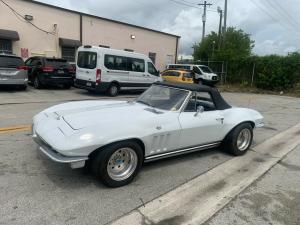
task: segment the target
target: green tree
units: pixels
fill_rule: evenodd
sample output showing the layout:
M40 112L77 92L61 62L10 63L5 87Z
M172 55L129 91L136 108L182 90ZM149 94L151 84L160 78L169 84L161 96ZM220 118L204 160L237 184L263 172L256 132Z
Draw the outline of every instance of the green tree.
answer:
M194 45L194 53L193 55L195 60L221 60L223 61L239 59L249 57L254 46L254 41L250 39L250 35L246 33L240 29L239 30L233 27L229 27L223 36L224 37L220 37L215 31L205 37L203 41L199 43ZM219 41L223 39L222 43Z

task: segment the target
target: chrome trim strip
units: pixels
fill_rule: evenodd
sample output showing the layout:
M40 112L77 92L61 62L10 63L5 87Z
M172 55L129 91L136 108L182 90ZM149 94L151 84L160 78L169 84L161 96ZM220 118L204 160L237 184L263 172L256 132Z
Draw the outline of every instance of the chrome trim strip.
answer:
M60 154L55 151L50 147L43 143L43 139L42 141L36 133L32 135L33 140L39 145L39 150L43 153L49 158L54 161L60 163L73 163L80 162L88 160L88 157L85 156L81 157L68 157ZM83 165L84 167L84 164Z
M217 147L222 143L220 142L214 142L216 143L212 143L199 146L192 147L184 149L177 150L169 152L158 154L146 157L145 160L145 162L149 162L160 159L170 157L187 153L192 152L198 151L200 150L212 148Z

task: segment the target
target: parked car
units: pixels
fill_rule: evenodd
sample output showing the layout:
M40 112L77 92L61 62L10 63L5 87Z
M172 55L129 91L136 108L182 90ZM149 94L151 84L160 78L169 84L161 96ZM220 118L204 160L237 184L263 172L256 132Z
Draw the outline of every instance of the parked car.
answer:
M65 103L51 107L36 115L33 119L33 139L39 144L39 149L51 159L60 163L70 163L72 168L80 168L89 165L96 176L100 178L105 185L112 187L125 185L132 181L139 171L143 163L169 157L215 147L222 145L234 155L239 156L246 153L252 142L254 128L263 126L263 116L253 109L231 107L222 97L217 89L201 85L164 82L158 82L153 85L134 101L86 101Z
M27 88L28 77L27 72L27 67L26 67L22 58L15 55L9 54L0 54L0 85L3 86L11 86L18 87L24 90Z
M211 85L213 86L219 82L219 78L218 75L213 72L208 66L202 65L183 64L169 64L168 66L167 64L167 69L184 69L192 71L195 73L195 82L200 84Z
M169 69L170 70L166 70L161 73L161 76L164 81L178 82L183 83L194 83L194 76L195 76L194 72L187 70L179 69L175 70Z
M39 57L32 57L28 59L25 62L28 67L28 74L29 82L33 83L33 86L37 89L41 88L48 85L54 85L58 86L61 85L66 89L70 88L73 82L73 77L75 72L72 66L64 59L59 58Z
M117 96L120 90L137 89L146 89L153 83L157 81L161 81L158 71L153 64L150 58L145 55L131 52L106 48L91 46L83 46L78 49L78 55L76 65L76 74L75 87L97 92L105 92L112 96Z

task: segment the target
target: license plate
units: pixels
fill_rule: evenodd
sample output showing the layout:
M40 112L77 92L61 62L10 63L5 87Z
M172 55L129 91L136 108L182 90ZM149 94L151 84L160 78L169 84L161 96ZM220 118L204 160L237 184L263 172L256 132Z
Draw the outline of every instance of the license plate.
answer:
M62 70L58 70L57 73L60 74L64 74L64 71Z
M92 83L91 82L87 82L86 85L86 86L91 87L92 85Z

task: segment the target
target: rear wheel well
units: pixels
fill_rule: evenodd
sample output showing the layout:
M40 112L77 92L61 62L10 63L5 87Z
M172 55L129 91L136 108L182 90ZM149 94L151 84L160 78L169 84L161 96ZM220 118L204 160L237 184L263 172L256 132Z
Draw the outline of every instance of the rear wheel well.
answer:
M110 145L121 142L127 141L131 141L136 143L141 147L143 151L143 155L145 156L145 147L144 142L137 138L133 138L131 139L127 139L123 140L110 143L100 147L101 148L99 148L95 150L91 153L90 153L88 157L89 157L89 160L92 160L98 153L100 151Z
M119 90L120 89L120 85L118 81L112 81L109 86L112 86L110 85L115 84L117 87L118 85Z

